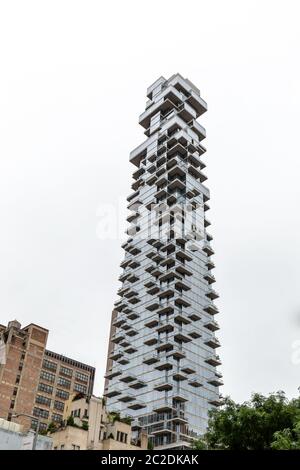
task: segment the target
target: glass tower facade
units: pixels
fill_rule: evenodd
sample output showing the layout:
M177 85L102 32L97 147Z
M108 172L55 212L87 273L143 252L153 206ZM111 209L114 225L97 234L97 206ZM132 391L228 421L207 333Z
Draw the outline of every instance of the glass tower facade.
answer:
M206 431L209 410L220 405L219 387L222 383L222 375L217 371L220 361L216 351L220 344L214 333L219 327L213 316L219 312L213 301L219 296L214 289L212 237L207 230L210 223L206 215L209 208L209 189L203 184L205 180L203 156L205 152L202 142L206 134L205 129L196 121L207 109L206 102L201 98L199 90L188 80L177 74L168 79L161 77L148 88L146 108L139 118L139 123L145 130L146 140L130 153L130 160L136 168L133 174L132 194L128 197L128 239L123 245L125 252L120 279L122 285L118 292L120 299L115 303L112 319L105 386L105 394L108 410L118 412L123 416L131 416L137 439L140 428L146 430L155 448L188 448L195 437Z

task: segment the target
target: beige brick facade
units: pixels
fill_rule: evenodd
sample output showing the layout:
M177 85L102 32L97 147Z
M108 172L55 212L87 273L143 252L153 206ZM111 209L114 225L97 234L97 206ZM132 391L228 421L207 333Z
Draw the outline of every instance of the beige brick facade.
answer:
M20 423L27 427L36 427L38 417L41 421L40 428L45 432L50 422L60 423L63 419L65 403L71 394L82 392L88 396L92 394L94 381L95 368L46 349L48 334L48 330L32 323L23 329L18 321L9 322L7 327L0 325L0 341L4 352L1 356L5 357L4 363L0 364L0 417ZM12 415L22 413L34 415L36 419L22 417L16 418Z

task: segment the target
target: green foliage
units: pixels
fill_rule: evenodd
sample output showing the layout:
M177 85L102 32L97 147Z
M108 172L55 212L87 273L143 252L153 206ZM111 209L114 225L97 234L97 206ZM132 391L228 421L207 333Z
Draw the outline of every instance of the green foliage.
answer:
M256 450L275 449L291 449L300 448L299 444L300 440L300 400L296 399L289 401L286 398L284 393L280 391L266 397L260 394L254 394L249 402L238 404L228 397L224 400L224 404L221 409L214 410L210 413L210 417L207 432L203 438L194 442L194 448L201 450L202 449Z
M132 420L134 419L129 416L127 416L121 417L121 416L119 412L112 411L108 416L110 422L114 423L117 421L130 425L131 425Z
M55 432L57 428L56 424L54 422L50 422L48 426L47 431L51 433Z
M300 450L300 420L295 425L292 430L288 429L283 429L285 430L274 432L274 439L270 446L274 450Z
M112 411L108 416L110 422L115 423L115 421L120 421L121 417L120 419L120 413L118 412Z
M132 418L129 416L125 416L121 418L120 417L119 421L126 424L131 425L131 423L133 419L134 418Z
M82 424L82 429L87 430L89 429L89 426L87 422L83 421Z
M153 450L154 448L154 447L153 443L151 439L148 439L147 449L149 450Z
M67 425L70 426L75 426L74 420L73 416L69 416L67 419Z
M207 450L207 443L203 437L203 439L199 438L201 439L194 440L194 442L192 444L192 449L197 450Z

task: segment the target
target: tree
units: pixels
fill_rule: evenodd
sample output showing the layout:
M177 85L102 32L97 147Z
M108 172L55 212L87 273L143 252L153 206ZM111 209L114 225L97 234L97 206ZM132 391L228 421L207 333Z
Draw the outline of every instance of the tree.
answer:
M229 397L225 398L224 403L221 409L213 410L210 414L207 433L202 438L194 442L194 448L205 449L256 450L278 448L295 448L300 437L300 400L296 399L289 401L286 398L284 393L280 391L267 397L260 394L254 394L249 402L238 404L233 401Z
M47 430L47 432L53 433L54 432L58 429L57 428L56 424L53 421L49 423Z
M274 450L300 450L300 420L292 430L288 429L284 429L283 431L278 431L274 433L274 439L270 446Z

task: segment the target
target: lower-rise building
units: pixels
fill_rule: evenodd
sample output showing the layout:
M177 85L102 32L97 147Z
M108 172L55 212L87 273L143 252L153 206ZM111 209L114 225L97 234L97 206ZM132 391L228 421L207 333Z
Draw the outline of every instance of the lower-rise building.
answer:
M48 330L40 326L32 324L22 328L17 320L9 322L8 326L0 325L0 418L10 421L12 420L28 428L35 429L39 420L39 429L45 433L50 423L62 423L64 414L65 404L69 399L70 394L82 393L88 396L92 396L95 372L95 368L91 366L48 350L46 348L48 336Z
M136 450L147 449L148 440L146 434L141 431L137 432L133 430L130 419L126 418L121 419L119 415L115 413L107 413L104 399L93 396L89 397L85 397L78 395L69 400L65 407L65 417L64 424L56 429L52 428L53 450Z
M14 422L5 420L0 417L0 450L32 450L34 444L35 432L31 430L25 430L23 426ZM38 435L35 445L35 450L52 450L52 441L51 437L46 436Z

